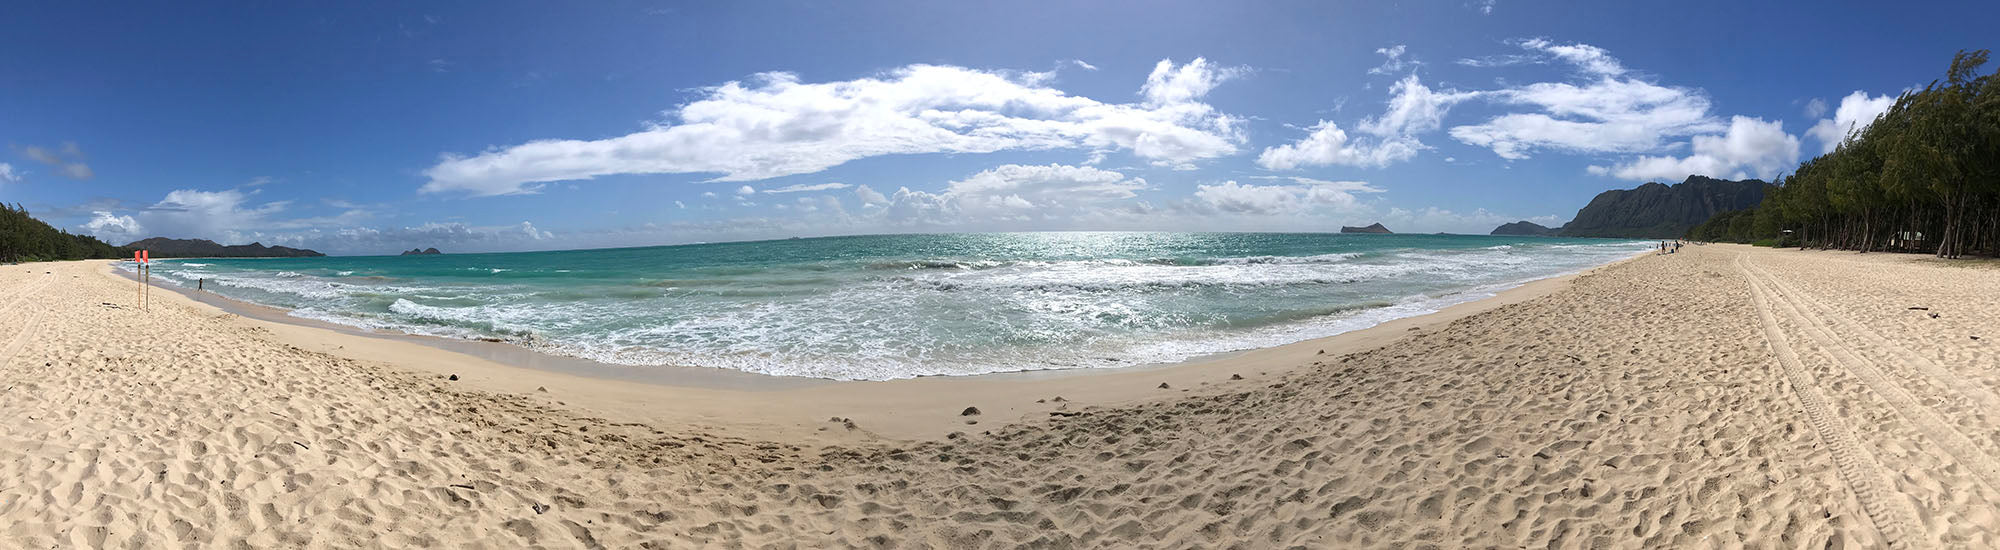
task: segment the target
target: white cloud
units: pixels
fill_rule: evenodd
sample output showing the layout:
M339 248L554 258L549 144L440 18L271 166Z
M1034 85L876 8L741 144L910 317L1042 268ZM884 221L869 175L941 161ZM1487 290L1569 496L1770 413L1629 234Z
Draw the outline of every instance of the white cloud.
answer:
M1290 181L1294 183L1344 191L1363 192L1382 192L1382 190L1373 186L1369 182L1347 180L1335 181L1295 176L1258 176L1259 179Z
M1127 177L1119 172L1088 167L1060 165L1014 165L1010 164L979 172L964 179L950 182L942 192L934 193L901 188L885 202L886 211L893 220L938 223L958 218L1022 220L1072 216L1097 205L1134 197L1137 191L1146 189L1145 179ZM870 190L861 194L865 204L875 204L881 195Z
M1414 157L1422 146L1413 140L1395 139L1374 141L1365 138L1353 139L1335 123L1323 120L1309 129L1308 136L1298 141L1265 149L1256 161L1259 166L1273 170L1289 170L1311 166L1342 165L1360 167L1381 167Z
M1626 70L1619 61L1602 48L1586 44L1557 44L1545 39L1537 38L1522 41L1518 44L1523 48L1550 54L1563 61L1569 62L1588 75L1611 77L1624 74Z
M863 204L872 206L888 204L890 199L866 185L860 185L855 188L855 194L861 200Z
M122 244L143 238L144 229L139 222L129 215L115 215L111 212L105 211L92 211L92 218L81 226L84 232L116 244Z
M1522 64L1541 63L1545 61L1538 56L1526 54L1507 54L1470 58L1462 58L1455 62L1460 65L1478 68L1485 68L1509 66Z
M1722 131L1725 125L1710 113L1710 101L1699 90L1661 85L1636 77L1606 50L1586 44L1558 44L1545 39L1530 39L1515 43L1532 54L1460 61L1463 65L1490 66L1554 59L1574 66L1581 76L1578 82L1542 82L1483 92L1481 96L1502 105L1529 106L1539 111L1504 113L1479 124L1451 127L1450 134L1461 142L1490 149L1498 156L1512 160L1525 159L1538 149L1574 153L1631 153L1658 152L1670 146L1670 138Z
M704 198L708 198L713 199L719 196L715 193L711 191L709 192L703 192L702 195Z
M736 190L735 193L740 196L748 196L756 193L755 189L749 185L743 185Z
M1408 67L1420 64L1412 59L1407 61L1402 58L1407 49L1405 45L1399 45L1383 48L1378 48L1375 53L1385 56L1384 64L1366 71L1370 74L1382 75L1401 72Z
M680 209L685 209L687 208L686 204L682 201L677 200L673 203Z
M1778 173L1797 164L1800 153L1800 139L1783 131L1781 122L1735 116L1724 136L1706 135L1692 137L1692 154L1684 157L1660 156L1644 156L1613 167L1589 166L1589 173L1639 181L1678 181L1690 175L1700 175L1730 179L1759 178L1769 180Z
M1086 70L1093 71L1099 70L1098 67L1080 59L1074 59L1070 61L1073 65Z
M1241 69L1215 67L1202 58L1197 58L1192 62L1176 67L1171 60L1162 60L1156 64L1140 91L1141 95L1147 99L1147 104L1154 106L1192 105L1222 82L1241 75Z
M1658 151L1666 145L1666 138L1720 130L1723 125L1709 114L1709 101L1695 90L1662 86L1633 79L1603 78L1583 84L1540 83L1489 92L1482 95L1503 103L1536 107L1544 112L1503 114L1480 124L1452 127L1450 134L1463 143L1488 148L1504 159L1525 159L1535 150L1546 149L1575 153L1628 153Z
M328 216L278 217L292 205L289 201L256 202L251 199L257 193L233 189L218 191L181 189L172 191L155 204L139 207L130 215L119 214L116 209L136 207L129 205L106 205L111 209L94 209L90 220L78 227L85 232L115 244L122 244L144 237L196 238L213 240L225 244L241 244L259 240L269 243L296 244L296 240L286 241L298 231L323 229L360 224L371 219L374 214L365 208L342 201L328 201L348 205L341 213Z
M249 205L250 194L233 189L221 191L202 191L190 189L170 191L162 200L138 213L139 220L158 236L193 238L206 238L230 244L243 242L243 230L262 226L269 222L269 217L285 209L289 203L283 200Z
M557 235L534 227L530 222L524 221L517 225L475 226L457 222L443 223L430 221L420 225L388 228L350 227L331 230L314 229L279 235L267 235L269 241L336 254L379 254L414 248L437 247L448 252L534 249L566 246L547 242L556 239ZM586 241L567 245L601 244Z
M1805 106L1804 111L1806 117L1816 119L1822 117L1830 107L1823 99L1815 97L1810 99Z
M539 230L528 221L524 221L519 224L520 231L530 239L535 240L544 240L554 238L554 234L547 231Z
M1363 120L1358 128L1362 131L1386 138L1407 137L1437 129L1446 113L1453 105L1480 96L1479 92L1459 92L1455 90L1434 91L1427 87L1414 75L1409 75L1392 86L1386 112L1381 116Z
M1309 134L1298 141L1265 149L1258 158L1257 165L1270 170L1289 170L1303 167L1333 165L1364 167L1382 167L1411 158L1427 147L1416 138L1417 134L1437 129L1446 113L1453 105L1478 96L1480 92L1434 91L1422 84L1416 75L1409 75L1392 86L1386 110L1382 115L1361 120L1357 130L1375 137L1351 136L1335 123L1323 120L1309 129Z
M1832 118L1819 120L1807 133L1821 144L1823 153L1830 153L1851 134L1865 129L1894 105L1896 98L1888 95L1870 97L1866 92L1856 90L1842 99ZM1823 115L1827 105L1821 101L1819 110Z
M851 186L848 183L834 183L810 184L796 184L783 187L766 189L761 192L765 193L791 193L846 189Z
M932 65L910 65L876 77L808 84L792 73L764 73L747 82L731 82L703 90L700 98L667 113L666 119L630 135L598 140L540 140L466 156L447 154L427 171L423 192L460 192L481 196L536 192L543 183L621 174L714 173L719 181L746 181L815 172L861 158L898 154L961 153L1054 149L1123 150L1156 165L1178 167L1234 153L1244 140L1239 119L1198 101L1217 85L1242 71L1217 67L1200 58L1183 65L1161 60L1140 90L1144 101L1136 104L1105 103L1047 87L1045 76Z
M1479 11L1485 15L1491 15L1498 0L1478 0L1477 3Z
M1361 205L1352 192L1377 192L1381 191L1362 182L1338 182L1345 185L1266 185L1240 184L1234 180L1215 185L1199 185L1191 200L1198 208L1223 213L1267 216L1272 215L1297 214L1315 210L1329 210L1337 212L1350 212L1358 209Z
M22 181L22 175L16 172L11 164L5 163L0 163L0 183L18 183Z

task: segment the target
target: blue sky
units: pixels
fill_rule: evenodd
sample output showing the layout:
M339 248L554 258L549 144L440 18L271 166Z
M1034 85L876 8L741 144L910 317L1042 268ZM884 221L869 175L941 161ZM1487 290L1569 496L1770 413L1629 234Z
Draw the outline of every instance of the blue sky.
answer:
M433 246L452 251L560 249L880 232L1104 229L1322 231L1379 221L1401 232L1481 232L1516 218L1559 225L1600 190L1701 175L1769 178L1826 149L1849 129L1865 125L1901 91L1937 78L1956 49L1992 47L1989 23L2000 11L1988 3L1535 3L1500 0L1388 3L915 2L202 4L73 5L49 2L15 6L0 24L0 195L54 224L119 243L156 235L311 247L359 255Z

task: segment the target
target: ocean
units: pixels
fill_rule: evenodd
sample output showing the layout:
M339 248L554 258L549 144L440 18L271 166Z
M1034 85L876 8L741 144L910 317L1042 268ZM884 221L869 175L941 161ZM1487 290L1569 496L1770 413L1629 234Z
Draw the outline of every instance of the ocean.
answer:
M1652 242L1499 236L1222 233L1059 232L1047 233L882 235L551 252L261 259L197 259L156 261L155 280L192 288L203 278L207 290L238 300L288 309L293 316L359 327L455 338L498 339L538 351L639 368L669 364L852 381L1045 369L1106 368L1171 362L1220 353L1274 346L1351 331L1485 297L1525 281L1588 268L1648 249Z

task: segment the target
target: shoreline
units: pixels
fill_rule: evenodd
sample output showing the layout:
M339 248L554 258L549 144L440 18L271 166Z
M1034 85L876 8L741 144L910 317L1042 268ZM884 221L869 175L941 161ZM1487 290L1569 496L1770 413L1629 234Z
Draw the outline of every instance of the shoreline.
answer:
M1401 320L1429 316L1472 303L1488 300L1538 281L1570 277L1645 255L1644 250L1600 264L1538 277L1479 286L1429 299L1439 299L1471 294L1489 295L1465 300L1448 300L1436 310L1387 320L1365 327L1288 343L1207 353L1172 361L1132 364L1118 367L1032 368L963 374L932 374L884 380L837 379L802 375L774 374L717 367L682 365L629 365L545 352L502 340L457 338L365 327L292 315L290 309L241 300L210 291L201 291L174 283L157 283L153 285L232 314L280 324L300 325L362 337L408 341L493 361L505 365L598 378L662 385L754 391L861 382L879 382L933 378L1031 378L1082 375L1094 372L1157 369L1221 360L1248 353L1328 339ZM111 274L135 281L134 274L112 265ZM203 258L174 258L180 260Z
M866 433L893 440L941 439L954 432L980 430L958 415L965 407L977 407L986 421L1008 421L1085 407L1123 404L1198 389L1247 387L1314 363L1314 358L1367 351L1474 314L1557 292L1574 278L1647 256L1641 252L1592 267L1514 284L1487 297L1454 304L1434 312L1391 320L1366 328L1278 346L1220 353L1178 362L1105 369L1048 369L871 381L853 381L772 375L706 367L628 367L542 353L509 343L383 332L289 316L284 310L166 284L170 298L260 327L286 345L356 360L386 363L405 370L460 377L462 383L500 393L548 397L614 421L695 423L739 426L797 437L823 437L828 418L848 419ZM100 275L129 283L132 279L109 261L101 261Z

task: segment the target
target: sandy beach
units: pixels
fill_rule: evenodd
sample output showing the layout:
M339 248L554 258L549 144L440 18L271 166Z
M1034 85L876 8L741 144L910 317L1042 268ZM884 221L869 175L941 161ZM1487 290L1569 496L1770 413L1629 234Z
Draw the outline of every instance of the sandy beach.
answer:
M1661 547L1995 547L2000 541L2000 267L1911 256L1707 245L1627 261L1514 289L1498 297L1341 336L1178 365L1083 373L1033 373L846 383L664 384L516 366L425 343L245 317L163 290L141 311L131 282L102 261L0 265L0 539L12 547L984 548Z

